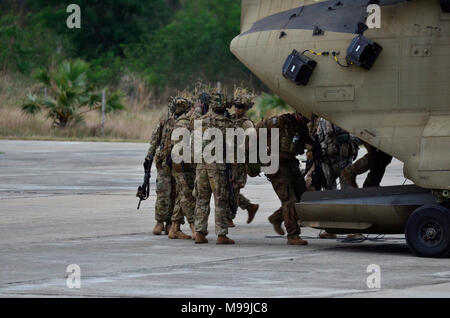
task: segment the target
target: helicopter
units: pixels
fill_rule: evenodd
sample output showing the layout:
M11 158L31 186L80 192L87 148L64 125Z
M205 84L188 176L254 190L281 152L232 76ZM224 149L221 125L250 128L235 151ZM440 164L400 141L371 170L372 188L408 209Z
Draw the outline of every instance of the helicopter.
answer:
M296 206L296 210L303 224L332 233L405 234L407 245L415 255L429 257L445 257L450 255L450 0L242 0L241 31L230 43L230 51L269 88L307 118L315 114L346 130L363 141L400 160L404 164L403 173L414 185L369 188L334 191L306 192Z

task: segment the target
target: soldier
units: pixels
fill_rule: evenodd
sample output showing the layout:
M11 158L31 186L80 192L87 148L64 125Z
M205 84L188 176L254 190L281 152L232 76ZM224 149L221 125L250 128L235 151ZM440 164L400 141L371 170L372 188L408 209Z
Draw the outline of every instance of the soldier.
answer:
M351 187L341 175L341 171L354 160L357 156L359 148L354 138L350 134L338 127L323 118L316 118L317 124L316 130L312 133L315 141L315 147L318 149L313 149L313 154L314 170L311 178L311 182L317 191L321 191L322 187L327 190L334 190L337 188L336 179L340 178L340 186L342 190ZM335 239L336 235L324 231L320 233L319 238ZM317 178L321 180L313 180ZM320 167L317 170L316 166Z
M320 152L315 152L320 154L320 158L316 158L316 162L320 162L324 177L324 188L327 190L333 190L337 188L336 179L339 178L341 189L345 189L351 187L341 175L341 171L355 160L357 156L359 148L354 139L349 133L336 126L323 118L320 118L315 136L317 140L316 145L320 147Z
M317 177L316 173L314 160L313 151L314 150L312 146L306 145L307 150L306 155L306 167L304 173L305 177L306 191L321 191L321 186L318 186L316 181ZM319 122L319 118L316 114L312 114L310 122L307 124L310 137L314 140L318 128Z
M190 163L186 163L182 162L178 164L174 162L172 164L172 175L176 184L176 198L172 218L171 217L172 225L169 234L169 239L191 239L192 237L182 232L181 225L185 223L184 218L186 217L193 235L195 234L194 223L194 219L195 199L192 194L195 178L195 171ZM172 112L177 120L173 129L182 128L190 129L190 121L193 114L194 108L192 108L193 103L186 97L177 96L172 104L174 108ZM172 147L176 143L179 141L172 141Z
M209 206L212 193L214 195L215 205L215 229L218 236L216 244L234 244L234 241L227 237L228 229L229 201L228 202L230 193L225 185L229 182L226 175L226 163L220 163L216 162L210 163L206 163L203 157L202 162L196 164L196 177L195 184L196 190L195 225L196 234L195 235L195 244L209 243L206 237L207 233L208 219L210 211ZM211 98L210 108L207 114L201 117L203 133L207 128L215 128L220 130L224 138L222 142L225 142L226 128L233 128L233 122L223 115L227 107L222 94L216 93ZM225 162L225 153L222 161ZM222 147L225 151L226 146Z
M164 229L166 235L169 233L171 221L175 200L175 182L172 176L170 164L170 157L171 133L175 123L175 119L170 111L173 107L171 98L169 102L169 113L162 116L152 134L150 145L145 161L153 162L153 158L155 158L157 171L156 190L157 197L155 207L155 214L156 224L153 230L153 235L161 235Z
M236 205L248 212L247 224L251 223L254 218L256 213L259 208L259 204L254 204L242 194L239 191L245 187L247 180L247 170L248 172L247 164L235 162L232 166L233 183ZM235 88L234 95L231 105L235 107L235 112L231 118L236 128L241 128L245 131L248 129L255 128L254 124L246 115L247 111L253 106L253 95L248 93L247 90L240 88ZM229 227L234 227L233 219L235 218L235 214L231 213L229 217ZM247 151L248 149L248 144L247 139L245 145Z
M211 101L211 88L207 87L201 83L197 83L193 95L198 97L196 101L193 106L192 115L191 113L189 129L192 132L194 129L194 122L201 119L201 117L207 114L209 110L209 106ZM197 164L194 162L193 153L192 151L191 156L191 165L194 171L194 188L192 194L195 200L197 200L197 187L195 186L196 172L196 168ZM195 207L196 203L194 206L194 232L195 230ZM205 232L205 236L209 235L207 229ZM208 204L208 215L210 212L210 207ZM191 143L192 150L194 149L194 145ZM195 231L192 239L195 240ZM191 138L193 137L191 133ZM190 141L193 142L193 139Z
M364 144L368 152L366 155L354 163L348 166L342 171L342 175L349 184L354 188L358 188L356 181L357 175L370 171L363 185L364 188L369 187L376 187L380 186L381 181L384 175L386 168L392 161L392 157L384 152L364 142Z
M386 168L392 160L392 156L391 156L376 148L366 143L363 143L366 148L368 153L357 161L349 165L344 169L341 172L342 177L354 188L358 188L356 181L357 175L370 171L363 185L364 188L369 187L378 187L384 175ZM349 234L346 238L353 240L358 240L365 239L363 235L359 233Z
M306 245L307 241L300 239L300 228L298 224L298 218L295 209L295 203L300 201L301 197L305 190L305 182L299 167L299 162L295 157L304 153L305 145L308 144L312 145L312 141L308 133L307 123L307 119L298 113L292 113L274 117L264 120L257 125L257 129L264 128L268 128L269 132L271 128L279 128L279 160L280 166L278 172L270 175L266 175L271 183L283 206L269 217L269 222L273 225L276 232L282 235L285 234L280 225L284 221L287 233L287 243L290 245Z

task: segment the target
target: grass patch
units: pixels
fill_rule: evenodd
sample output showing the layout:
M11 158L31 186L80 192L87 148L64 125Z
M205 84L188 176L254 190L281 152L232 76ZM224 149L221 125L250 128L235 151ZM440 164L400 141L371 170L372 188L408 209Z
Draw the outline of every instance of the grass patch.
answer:
M152 93L144 83L131 75L123 77L120 88L126 95L125 104L126 110L118 113L107 115L104 136L101 129L101 115L95 112L86 114L85 122L75 127L59 129L52 126L52 121L43 114L32 116L23 114L19 106L26 100L27 93L42 94L42 90L27 78L16 74L12 76L5 74L0 74L0 139L19 140L49 140L72 141L93 141L134 142L148 142L151 136L152 131L162 114L168 113L166 103L152 100ZM265 109L262 102L259 96L255 101L255 105L248 114L256 123L263 117L268 118L288 111L291 109Z
M7 139L51 140L71 140L102 141L148 141L151 135L153 128L163 112L162 110L141 111L137 113L130 111L126 111L125 113L108 116L105 123L105 132L103 136L101 126L101 115L94 113L88 115L85 123L74 127L63 129L52 127L52 122L43 115L39 115L32 117L25 115L17 108L0 108L0 138Z
M126 110L115 114L109 114L106 118L104 136L101 127L101 114L94 112L86 114L85 122L74 127L59 129L52 126L52 121L41 114L34 116L27 115L22 113L20 106L25 100L28 92L39 93L39 89L26 79L19 76L0 75L0 139L48 140L99 141L107 141L148 142L153 128L159 119L168 109L151 103L151 95L144 85L134 79L128 79L127 86L122 88L127 94L125 101Z

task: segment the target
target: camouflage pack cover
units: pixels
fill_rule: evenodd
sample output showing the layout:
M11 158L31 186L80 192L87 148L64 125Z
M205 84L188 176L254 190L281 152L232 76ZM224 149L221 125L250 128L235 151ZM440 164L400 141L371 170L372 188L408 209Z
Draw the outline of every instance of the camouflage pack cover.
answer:
M186 112L191 108L193 104L192 100L192 96L187 93L188 92L184 92L179 94L175 97L169 100L169 112L172 114L178 115L182 114Z
M215 92L211 95L211 99L210 108L214 111L225 111L225 110L228 106L227 102L226 101L226 97L221 93Z
M250 108L254 105L254 101L255 95L248 90L248 89L240 87L235 87L232 102L233 105L243 105L247 108L249 109Z

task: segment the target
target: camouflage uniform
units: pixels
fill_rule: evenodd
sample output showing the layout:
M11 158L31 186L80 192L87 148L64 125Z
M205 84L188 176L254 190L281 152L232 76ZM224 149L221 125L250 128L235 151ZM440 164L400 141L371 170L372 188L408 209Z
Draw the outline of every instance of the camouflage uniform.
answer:
M306 166L305 177L306 191L316 191L316 190L313 184L313 176L315 172L315 167L313 155L313 146L306 145L307 150L306 157L307 162ZM319 117L313 113L311 119L307 125L309 133L311 139L314 139L319 125Z
M364 188L369 187L376 187L380 186L381 181L384 175L386 168L392 161L392 156L391 156L376 148L364 142L364 144L368 152L366 155L351 165L347 166L342 172L342 173L345 178L353 187L357 188L356 180L356 176L365 172L370 171L363 185Z
M189 224L194 224L194 213L196 201L192 193L194 188L195 180L195 170L192 164L188 163L183 163L179 164L173 163L172 168L172 174L176 182L177 191L177 195L172 221L179 224L184 224L184 218L185 216ZM175 125L175 129L180 128L185 128L190 130L190 122L193 115L193 111L191 111L178 118ZM174 140L172 144L177 143Z
M192 192L194 180L193 170L188 164L173 162L171 159L170 163L173 180L176 185L176 195L172 218L171 217L172 225L169 234L169 239L191 239L191 236L184 234L180 228L184 221L185 215L193 232L194 232L194 226L193 209L195 205L195 200L192 195ZM192 103L189 99L179 96L172 99L169 111L173 115L174 121L173 127L170 133L170 137L168 149L168 155L172 160L172 148L179 140L171 141L172 133L175 128L188 128L190 123L190 118L188 114L184 115L192 105Z
M305 143L312 144L304 117L297 121L296 114L286 114L279 116L270 118L257 124L257 129L264 128L268 128L270 133L270 128L279 128L280 145L279 150L280 167L277 173L270 175L266 175L273 187L282 204L281 208L276 211L269 217L269 221L273 224L280 224L284 221L287 233L289 244L299 244L303 245L307 243L299 238L300 230L298 223L299 220L295 210L295 203L300 201L301 197L305 190L305 182L299 167L299 162L295 157L304 153Z
M209 108L209 105L211 97L208 93L204 92L199 95L203 95L204 101L207 105L205 108L201 103L200 98L195 105L191 113L190 120L189 129L192 133L194 130L194 122L201 119L201 117L207 113ZM194 172L194 187L192 193L192 195L196 202L197 198L197 188L195 184L196 176L196 168L197 164L194 162L193 153L194 146L193 141L192 134L191 136L191 143L192 151L191 156L192 154L191 160L192 164L191 165ZM196 204L194 206L194 231L195 229L195 207ZM210 212L210 207L208 204L208 216Z
M241 209L246 210L252 205L249 199L248 199L242 194L240 192L245 186L247 182L247 165L244 163L233 163L232 167L233 185L236 203ZM244 115L239 117L237 114L233 114L231 118L234 124L234 128L241 128L245 131L251 128L255 128L254 123ZM234 219L236 215L230 212L229 219ZM246 143L246 149L248 149L248 143Z
M226 186L227 180L225 163L207 163L203 162L196 165L196 178L195 183L197 199L195 210L195 230L202 235L196 236L196 243L206 243L207 241L200 242L197 238L204 237L207 233L208 220L210 211L209 207L210 203L211 195L214 194L215 206L215 232L219 237L225 237L228 232L228 228L227 221L229 213L229 192ZM202 121L202 128L203 132L208 128L216 128L220 130L225 138L226 134L226 128L233 128L233 122L222 114L225 109L223 103L219 99L212 101L211 108L208 113L200 118ZM224 144L224 156L226 147Z
M340 180L341 189L349 188L351 187L341 175L341 171L350 164L357 157L358 147L349 133L334 125L323 118L320 118L315 136L317 139L316 145L320 145L321 161L321 166L325 179L325 189L329 190L333 190L337 188L336 179L339 178Z
M157 197L155 207L155 218L158 223L164 223L164 221L168 227L172 215L175 201L175 182L172 176L169 157L170 157L170 151L168 150L171 140L170 142L171 133L175 123L175 118L168 116L163 116L154 130L152 134L150 145L146 159L151 158L155 158L157 171L156 188Z

